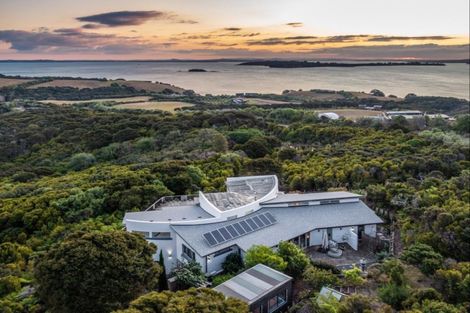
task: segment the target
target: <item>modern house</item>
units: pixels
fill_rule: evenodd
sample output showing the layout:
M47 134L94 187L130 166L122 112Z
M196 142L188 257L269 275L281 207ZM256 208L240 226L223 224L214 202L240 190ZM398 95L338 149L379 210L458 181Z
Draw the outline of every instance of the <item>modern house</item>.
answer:
M245 302L249 305L249 311L252 313L273 313L283 311L292 301L292 278L263 264L258 264L253 267L237 275L214 288L214 290L222 293L227 297L236 298Z
M392 119L392 118L401 116L405 118L406 119L423 118L424 117L424 113L420 111L414 110L409 110L407 111L388 111L383 113L384 120L385 119Z
M364 236L376 237L376 225L383 222L362 200L360 195L348 192L327 192L296 194L286 194L279 191L277 177L273 175L262 176L233 177L226 180L226 192L208 193L199 192L198 196L188 196L166 197L160 199L149 207L146 211L126 213L123 222L128 231L142 234L148 241L157 244L158 250L155 256L156 261L162 249L168 273L180 263L195 261L199 263L206 275L210 276L221 272L224 259L231 253L238 253L243 257L247 250L254 245L263 245L276 248L280 241L291 241L303 248L322 245L326 238L337 243L345 243L358 250L358 241Z

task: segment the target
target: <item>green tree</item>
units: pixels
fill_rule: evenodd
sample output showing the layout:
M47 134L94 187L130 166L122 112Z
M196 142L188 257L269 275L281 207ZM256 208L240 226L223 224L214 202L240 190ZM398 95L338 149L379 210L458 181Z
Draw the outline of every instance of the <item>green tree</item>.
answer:
M245 259L245 264L247 268L253 267L257 264L263 264L272 268L280 271L284 271L287 267L287 263L274 251L270 248L266 246L260 245L254 245L246 252Z
M406 284L406 280L404 276L404 269L399 260L393 259L386 261L383 265L383 271L387 274L389 278L389 282L379 288L379 296L382 301L390 305L394 308L398 310L403 307L403 302L409 297L410 293L410 288Z
M202 312L213 313L248 313L248 305L242 301L231 297L227 298L222 294L211 289L203 288L196 289L192 288L187 290L174 292L165 291L163 292L151 292L142 296L131 302L129 309L116 311L114 313L198 313Z
M293 243L287 241L283 241L279 243L277 253L287 264L285 271L288 275L295 277L300 277L309 263L309 259L303 250Z
M200 264L194 261L191 261L176 268L173 273L176 279L178 286L182 289L193 287L199 287L203 285L206 281L206 277L202 271Z
M232 253L227 256L225 260L222 264L222 267L225 273L229 273L232 274L237 273L244 268L244 263L242 258L239 253Z
M154 245L149 245L141 236L123 231L75 233L67 237L61 242L52 247L48 252L39 259L35 267L34 275L38 285L37 292L41 299L51 312L108 312L114 309L125 307L132 299L146 291L156 287L161 268L153 261L152 256L156 250Z
M164 290L168 290L168 282L167 277L165 264L164 263L163 250L160 250L159 259L159 264L161 269L161 273L160 276L158 280L158 290L162 291Z

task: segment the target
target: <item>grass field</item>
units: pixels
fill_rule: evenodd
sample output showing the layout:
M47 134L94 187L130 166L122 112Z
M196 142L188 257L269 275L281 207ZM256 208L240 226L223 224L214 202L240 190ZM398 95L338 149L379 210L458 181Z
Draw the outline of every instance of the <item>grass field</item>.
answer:
M380 111L365 110L359 109L327 109L323 110L315 110L315 112L322 113L329 112L333 112L337 114L341 117L352 120L357 120L361 118L370 117L376 117L381 115L383 113Z
M281 104L288 104L289 102L282 101L276 100L265 99L257 98L247 98L244 100L246 100L248 105L262 105Z
M42 100L38 102L44 103L48 103L58 105L69 105L73 104L90 103L94 102L105 103L125 103L140 102L144 102L149 101L151 97L147 96L138 96L134 97L114 98L97 99L85 100Z
M153 110L160 110L174 113L175 109L194 106L194 104L189 103L185 102L171 101L144 101L146 102L124 103L113 106L114 108L129 109Z
M116 83L120 85L123 85L135 88L137 90L144 90L148 92L160 92L165 89L169 89L177 93L181 93L185 90L178 87L163 83L158 82L154 83L150 81L137 81L115 80L111 80L103 81L99 80L87 79L57 79L50 81L41 83L30 86L27 88L33 89L43 87L72 87L81 89L86 88L90 88L90 89L102 87L109 87L112 83Z
M31 79L23 79L5 78L0 78L0 88L3 87L13 86L17 85L31 81Z

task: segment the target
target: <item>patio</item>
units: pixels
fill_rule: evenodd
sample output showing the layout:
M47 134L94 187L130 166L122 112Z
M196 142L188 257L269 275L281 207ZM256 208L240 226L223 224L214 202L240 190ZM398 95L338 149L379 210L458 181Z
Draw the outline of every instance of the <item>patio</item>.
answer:
M357 251L351 248L347 243L342 243L338 245L343 252L341 256L337 258L331 257L326 253L319 251L321 247L319 246L314 246L310 247L305 250L312 260L324 262L335 266L340 269L346 269L351 268L355 265L360 267L360 260L363 259L367 265L374 263L378 260L374 252L376 245L374 238L363 236Z

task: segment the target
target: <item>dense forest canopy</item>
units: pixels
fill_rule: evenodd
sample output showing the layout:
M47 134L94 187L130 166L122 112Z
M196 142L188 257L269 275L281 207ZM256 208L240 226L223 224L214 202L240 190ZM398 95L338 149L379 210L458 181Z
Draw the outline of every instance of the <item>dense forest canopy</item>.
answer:
M75 232L112 232L122 228L121 222L124 212L144 209L161 196L175 194L192 194L200 190L209 191L222 190L228 176L259 174L277 174L283 191L306 191L351 190L365 195L365 201L382 215L386 222L401 230L401 240L404 248L412 248L404 261L419 265L427 259L423 273L446 278L445 260L465 264L470 261L470 187L469 116L461 114L455 122L428 121L424 128L401 118L387 123L365 120L354 122L342 119L335 121L320 119L306 105L298 107L240 107L236 109L180 111L176 114L114 109L97 105L56 106L28 101L7 103L1 106L0 125L0 297L0 307L6 307L5 312L41 311L44 304L33 291L25 291L25 287L36 285L32 271L37 259ZM194 296L194 290L187 294L176 294L173 301ZM132 303L129 312L140 312L139 303L142 299ZM219 307L231 306L212 294ZM460 300L447 300L455 305ZM466 273L462 264L461 276Z

